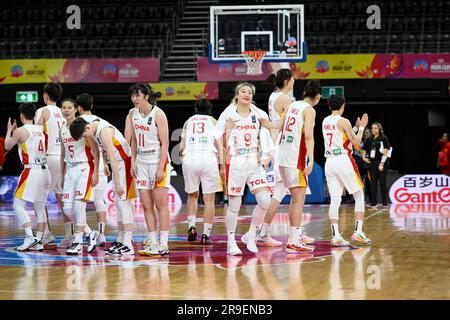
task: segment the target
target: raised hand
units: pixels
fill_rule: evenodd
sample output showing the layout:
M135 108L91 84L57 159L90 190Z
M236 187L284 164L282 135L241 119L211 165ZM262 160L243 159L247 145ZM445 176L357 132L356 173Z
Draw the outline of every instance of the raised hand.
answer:
M369 120L368 115L366 112L365 115L364 113L361 119L360 124L359 126L362 127L366 127L368 123Z

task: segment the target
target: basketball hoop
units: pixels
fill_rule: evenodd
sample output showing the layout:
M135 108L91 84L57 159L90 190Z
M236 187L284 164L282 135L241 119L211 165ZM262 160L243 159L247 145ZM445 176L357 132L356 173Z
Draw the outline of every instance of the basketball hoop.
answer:
M262 69L262 64L266 51L258 50L256 51L246 51L242 52L242 53L247 64L247 75L253 75L251 76L259 75L263 74Z

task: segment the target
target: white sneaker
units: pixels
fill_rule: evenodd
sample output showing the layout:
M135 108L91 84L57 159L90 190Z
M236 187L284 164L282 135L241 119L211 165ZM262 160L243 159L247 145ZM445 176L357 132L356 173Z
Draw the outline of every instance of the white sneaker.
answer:
M371 244L371 240L368 238L367 237L364 232L360 231L362 232L354 232L351 237L352 241L355 241L364 244Z
M333 237L331 241L332 246L338 247L343 246L349 246L350 244L349 242L344 239L341 235L339 235L334 237Z
M72 237L67 237L63 238L58 246L60 248L70 248L72 245L74 241L74 236L70 236ZM43 243L45 244L44 240Z
M258 253L258 249L256 245L256 238L247 232L241 237L241 241L246 244L248 250L252 252L253 253Z
M39 241L38 243L28 249L31 251L43 251L44 249L44 247L42 241Z
M161 256L168 255L169 253L169 247L167 246L161 246L161 244L158 248L158 251Z
M262 246L273 247L277 247L282 246L282 242L277 240L273 239L269 233L266 236L262 237L261 238L260 233L258 233L256 237L257 244Z
M97 241L97 246L104 247L106 244L106 239L104 234L103 233L99 233L99 235Z
M51 231L47 232L44 232L44 234L41 241L42 241L43 245L45 245L50 244L55 242L56 240L55 236L53 235Z
M120 243L119 244L111 250L112 251L108 253L111 255L118 255L120 256L133 255L135 254L133 246L134 245L128 246L124 244Z
M82 248L83 248L81 243L73 243L70 248L66 251L66 254L71 255L77 255L81 253L82 253Z
M150 238L146 238L142 243L143 247L149 246L151 243L152 242Z
M89 242L87 252L90 253L95 249L97 242L97 240L99 236L99 232L94 230L89 234Z
M230 255L234 256L237 255L242 255L242 252L237 245L238 244L234 241L227 243L227 254Z
M150 244L146 246L141 250L138 251L138 254L144 256L161 256L158 249L158 243L150 243Z
M16 250L22 252L27 250L33 246L40 242L38 238L34 236L26 236L24 240L23 244L17 247Z
M301 242L305 243L306 244L311 244L315 242L316 240L315 238L311 237L304 233L302 233L299 238Z

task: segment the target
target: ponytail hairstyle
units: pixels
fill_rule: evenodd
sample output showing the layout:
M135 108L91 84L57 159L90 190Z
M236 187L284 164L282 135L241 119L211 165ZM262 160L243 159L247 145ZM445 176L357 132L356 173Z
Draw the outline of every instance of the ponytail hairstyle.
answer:
M319 80L309 80L306 84L303 92L304 96L304 98L309 97L307 98L314 99L318 94L322 94L322 88Z
M276 73L273 73L265 80L272 89L273 90L277 89L281 90L285 85L284 81L288 81L293 77L293 73L291 69L285 68L281 68L283 69L279 69Z
M136 83L129 88L129 92L130 98L133 94L137 94L141 93L149 96L148 100L150 104L154 105L155 104L154 97L154 93L152 90L151 86L146 83Z
M251 88L252 92L253 97L254 96L256 92L255 86L252 84L248 82L242 82L244 83L239 83L235 88L235 95L232 100L231 103L233 103L237 105L238 100L239 90L243 87L247 86Z

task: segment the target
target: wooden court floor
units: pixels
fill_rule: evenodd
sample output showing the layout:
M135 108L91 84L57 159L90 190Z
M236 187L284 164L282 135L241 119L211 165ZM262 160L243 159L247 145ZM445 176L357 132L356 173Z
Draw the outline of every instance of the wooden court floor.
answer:
M115 258L105 255L99 247L94 253L75 257L66 256L63 249L50 246L42 253L17 253L13 248L22 242L23 234L17 227L17 220L10 205L1 205L0 212L0 299L346 299L450 299L450 260L449 205L437 206L391 206L389 210L366 211L364 230L374 243L369 246L353 246L346 248L331 248L329 241L330 234L327 219L327 206L312 205L305 208L304 231L318 239L314 254L286 254L283 248L261 248L259 254L253 255L246 250L244 244L238 243L245 254L241 257L227 257L226 252L224 217L224 207L218 207L213 232L214 245L208 247L186 242L186 208L172 208L172 219L170 241L171 252L169 257L155 259L140 257ZM286 240L289 227L286 206L282 206L274 222L272 233L276 239ZM340 210L340 227L344 237L349 240L353 226L353 208L348 205ZM138 208L135 218L135 248L140 248L145 232L143 217ZM62 219L56 207L50 210L50 218L54 233L61 239L64 231ZM252 206L246 206L241 209L237 233L242 235L248 228ZM107 240L113 241L115 233L114 208L108 213ZM96 226L95 215L90 210L88 220L92 226ZM196 227L202 232L201 210Z

